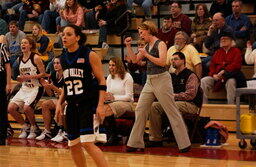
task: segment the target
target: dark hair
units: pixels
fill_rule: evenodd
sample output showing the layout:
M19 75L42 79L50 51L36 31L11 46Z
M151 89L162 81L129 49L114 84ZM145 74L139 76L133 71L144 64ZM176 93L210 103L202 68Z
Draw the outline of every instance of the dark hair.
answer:
M186 64L186 58L184 54L185 53L179 52L175 52L173 55L173 56L176 55L182 60L184 60L184 64Z
M63 30L67 27L73 28L76 36L80 36L80 38L78 42L79 45L85 45L85 43L87 39L86 35L83 33L81 28L80 27L73 24L70 24L68 25L63 28Z
M20 27L18 26L18 22L14 20L13 20L9 22L9 27L11 25L15 25L16 27Z
M206 5L204 4L198 4L197 3L196 8L195 12L196 10L195 17L195 22L199 22L199 20L200 20L198 15L197 12L198 9L201 5L203 8L204 12L204 16L203 16L205 20L205 18L209 18L210 17L209 12Z
M180 9L182 9L182 6L180 2L178 1L172 1L174 2L170 1L169 5L171 5L175 3L177 4Z
M122 80L124 79L126 72L126 70L122 61L119 57L114 57L110 58L110 61L114 62L116 67L116 72ZM114 75L111 75L111 78L114 79Z

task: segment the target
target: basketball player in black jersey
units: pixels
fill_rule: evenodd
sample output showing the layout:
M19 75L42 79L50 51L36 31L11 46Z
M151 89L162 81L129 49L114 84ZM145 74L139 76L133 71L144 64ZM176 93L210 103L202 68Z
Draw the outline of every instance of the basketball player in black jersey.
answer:
M82 167L86 166L86 162L83 147L91 155L97 166L102 167L108 166L102 151L93 143L98 140L99 140L97 135L94 134L95 130L93 126L94 119L98 119L102 123L105 117L104 104L104 96L106 88L106 83L103 74L102 65L99 56L88 48L84 46L87 37L82 33L80 27L73 25L69 25L64 28L63 33L62 41L67 50L61 57L61 64L63 69L64 85L64 90L59 99L56 108L56 113L62 115L63 111L61 105L65 99L67 103L66 112L66 120L68 137L69 141L68 143L71 150L71 154L76 166ZM94 78L95 75L96 81Z

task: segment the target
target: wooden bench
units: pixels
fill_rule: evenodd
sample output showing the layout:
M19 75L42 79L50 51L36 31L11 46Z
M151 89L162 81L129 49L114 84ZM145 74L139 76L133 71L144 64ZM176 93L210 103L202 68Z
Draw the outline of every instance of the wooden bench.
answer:
M33 26L38 23L34 21L26 21L24 26L24 30L22 30L26 33L31 33L33 30Z

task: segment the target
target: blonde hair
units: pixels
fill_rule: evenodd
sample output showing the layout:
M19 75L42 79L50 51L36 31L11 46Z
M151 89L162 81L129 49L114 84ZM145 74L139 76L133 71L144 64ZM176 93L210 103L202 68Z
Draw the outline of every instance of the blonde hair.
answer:
M158 34L158 30L155 24L151 21L144 21L138 28L139 31L140 29L143 30L149 30L150 34L154 36L156 36Z

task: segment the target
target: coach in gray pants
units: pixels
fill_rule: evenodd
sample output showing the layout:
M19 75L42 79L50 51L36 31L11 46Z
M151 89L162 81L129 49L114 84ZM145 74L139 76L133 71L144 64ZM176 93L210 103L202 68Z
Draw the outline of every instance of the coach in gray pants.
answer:
M148 21L144 21L139 27L139 32L140 38L144 40L147 44L145 48L139 49L139 52L136 56L133 52L131 48L131 37L126 37L125 42L127 49L127 54L133 58L133 62L139 62L142 58L147 58L147 80L145 85L141 93L135 112L136 119L129 138L127 146L127 152L144 151L145 144L144 143L143 137L145 129L145 125L153 102L156 97L163 108L170 122L176 141L181 152L185 152L189 151L191 145L185 125L181 115L180 114L175 103L174 98L171 78L170 74L166 71L165 67L167 49L165 43L161 41L156 37L157 33L157 29L153 22Z

